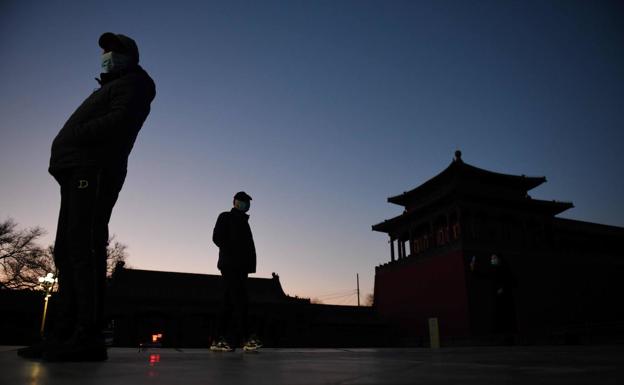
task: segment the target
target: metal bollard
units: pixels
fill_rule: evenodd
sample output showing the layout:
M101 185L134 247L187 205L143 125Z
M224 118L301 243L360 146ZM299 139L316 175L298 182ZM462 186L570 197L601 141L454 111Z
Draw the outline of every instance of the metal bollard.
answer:
M433 349L439 349L440 347L439 332L438 319L436 318L429 318L428 321L429 330L430 344L430 348Z

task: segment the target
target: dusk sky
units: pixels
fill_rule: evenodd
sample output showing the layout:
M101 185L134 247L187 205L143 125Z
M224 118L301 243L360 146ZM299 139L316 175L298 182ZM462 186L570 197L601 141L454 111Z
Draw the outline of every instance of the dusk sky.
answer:
M287 294L317 298L329 303L354 303L355 275L359 272L362 296L373 291L374 267L389 260L388 236L371 231L371 225L402 213L400 207L386 202L387 197L416 187L446 168L459 148L466 163L498 172L547 177L548 182L531 192L534 198L570 201L576 206L560 216L624 227L624 1L197 1L193 2L52 0L46 1L0 0L0 9L0 219L13 218L21 227L40 226L48 231L41 245L52 244L60 201L59 187L47 171L51 142L71 113L97 86L100 62L99 34L108 31L125 34L138 42L142 65L156 82L157 95L130 157L128 176L113 214L109 229L129 250L128 264L134 268L216 274L217 249L210 239L218 213L230 209L233 194L243 189L253 197L250 220L258 252L258 278L277 272Z

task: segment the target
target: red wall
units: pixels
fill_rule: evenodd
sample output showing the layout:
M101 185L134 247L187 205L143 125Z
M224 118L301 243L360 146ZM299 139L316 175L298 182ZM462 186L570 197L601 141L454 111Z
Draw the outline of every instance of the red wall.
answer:
M375 281L375 305L380 315L389 321L400 326L408 335L423 336L428 336L428 317L438 317L440 336L464 336L469 335L470 330L464 266L462 251L455 251L445 255L440 255L422 259L406 260L397 263L379 267L376 272Z

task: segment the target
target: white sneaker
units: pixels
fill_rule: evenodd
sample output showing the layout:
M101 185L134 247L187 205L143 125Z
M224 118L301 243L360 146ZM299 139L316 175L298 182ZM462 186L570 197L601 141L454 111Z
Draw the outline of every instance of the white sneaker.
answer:
M262 347L262 343L257 339L255 338L251 338L245 343L244 348L243 346L244 351L250 352L255 351Z
M234 349L223 339L222 339L217 342L216 341L211 345L210 349L211 351L230 352L234 351Z

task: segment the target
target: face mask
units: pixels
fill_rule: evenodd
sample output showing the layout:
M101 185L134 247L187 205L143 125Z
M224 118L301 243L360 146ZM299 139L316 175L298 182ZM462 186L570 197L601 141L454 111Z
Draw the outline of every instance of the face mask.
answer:
M130 61L129 57L125 55L113 52L108 52L101 55L101 73L108 73L121 71L129 67Z
M237 200L235 200L235 208L242 212L246 212L248 211L250 207L250 203L248 202Z

